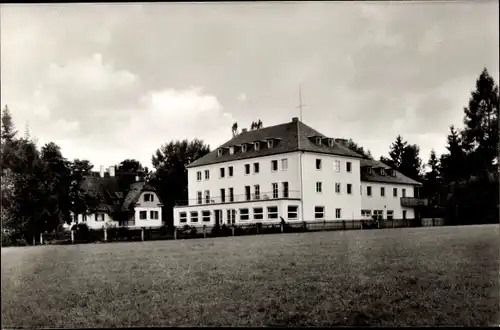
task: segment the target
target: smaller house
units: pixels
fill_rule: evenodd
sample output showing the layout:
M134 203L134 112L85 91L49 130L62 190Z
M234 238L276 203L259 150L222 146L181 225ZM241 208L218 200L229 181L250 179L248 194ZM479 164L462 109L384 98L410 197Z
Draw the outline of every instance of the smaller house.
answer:
M100 229L104 227L126 227L130 228L155 227L162 227L162 203L155 189L139 176L128 173L119 173L116 177L114 167L110 167L106 173L101 165L101 171L92 173L84 178L82 185L83 190L97 197L97 204L86 214L71 214L74 220L71 225L82 223L86 223L89 228L94 229Z

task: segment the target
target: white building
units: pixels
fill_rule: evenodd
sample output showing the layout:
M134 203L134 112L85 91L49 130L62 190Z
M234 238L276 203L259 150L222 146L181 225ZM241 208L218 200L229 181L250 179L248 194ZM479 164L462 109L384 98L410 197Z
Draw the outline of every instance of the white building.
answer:
M385 218L412 218L416 216L412 206L423 201L414 198L414 187L422 185L379 162L365 159L345 146L346 140L326 137L293 117L291 122L251 131L246 130L210 153L188 165L188 201L179 201L174 209L174 225L212 226L216 224L244 224L260 222L265 223L280 222L282 217L286 222L358 220L374 215Z
M92 196L95 196L98 202L96 206L92 209L83 214L72 214L73 221L69 227L79 223L86 223L90 229L101 229L105 227L150 228L150 227L162 227L162 203L154 188L148 184L136 174L124 173L119 173L115 177L115 168L110 166L106 172L102 165L99 172L93 172L84 177L81 187L85 192Z

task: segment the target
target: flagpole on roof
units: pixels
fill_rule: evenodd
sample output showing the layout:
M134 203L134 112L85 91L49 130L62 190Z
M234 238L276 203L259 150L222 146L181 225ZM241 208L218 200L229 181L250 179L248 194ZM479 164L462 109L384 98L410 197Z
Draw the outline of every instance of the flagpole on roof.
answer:
M303 191L303 178L302 157L302 152L300 149L300 139L301 141L300 132L300 122L302 122L302 111L303 107L302 100L302 93L301 84L299 84L299 103L298 107L300 112L299 111L299 116L300 120L297 124L297 139L299 154L299 159L300 189L301 211L301 215L302 221L305 221L304 216L304 212Z

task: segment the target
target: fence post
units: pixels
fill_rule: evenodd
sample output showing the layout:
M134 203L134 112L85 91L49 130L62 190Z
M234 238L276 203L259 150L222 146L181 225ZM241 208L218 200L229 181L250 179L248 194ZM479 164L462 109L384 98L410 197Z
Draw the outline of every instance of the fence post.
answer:
M346 230L345 220L342 220L343 228L343 230Z
M360 229L363 230L363 222L361 219L360 224Z
M285 232L284 231L284 226L282 221L280 224L281 233Z
M260 225L256 224L256 233L259 234L259 226Z
M33 246L37 245L36 244L36 240L34 235L33 237Z
M144 227L142 227L141 230L141 241L144 241Z
M206 237L206 225L203 225L203 233L205 239Z
M104 242L107 242L107 230L105 225L103 229L104 229Z
M74 244L74 231L75 230L71 229L71 243Z
M43 245L43 235L41 231L40 236L40 245Z
M233 223L232 228L232 236L235 236L235 228Z
M392 220L392 228L395 228L394 221L394 217Z
M178 227L174 226L174 238L176 241L177 237L177 228Z

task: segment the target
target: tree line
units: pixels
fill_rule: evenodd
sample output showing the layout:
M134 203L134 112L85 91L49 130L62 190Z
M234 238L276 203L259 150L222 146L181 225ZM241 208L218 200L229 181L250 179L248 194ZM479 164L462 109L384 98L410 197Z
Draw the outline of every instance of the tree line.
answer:
M388 157L381 157L380 161L394 168L406 176L422 182L421 196L429 199L430 207L425 211L431 214L439 212L454 224L498 222L499 181L498 162L499 141L498 120L498 86L485 68L479 76L468 104L464 109L464 125L462 129L451 126L446 141L446 152L439 156L432 150L426 163L420 158L418 145L409 143L399 134L389 148ZM53 141L38 148L36 140L31 137L28 130L21 137L16 129L10 109L5 105L1 115L1 198L2 210L1 214L2 228L15 233L20 237L29 238L44 232L57 231L63 223L71 223L71 212L78 214L88 213L99 201L99 197L81 189L82 179L95 168L90 161L82 159L69 160L64 157L60 147ZM153 172L134 159L125 159L116 166L116 174L121 180L120 184L125 187L139 175L155 187L163 202L165 210L172 210L177 200L188 200L188 183L186 165L210 152L210 146L198 139L170 141L159 147L152 156ZM373 159L370 151L349 139L347 147L369 159ZM168 226L173 224L172 211L164 211L163 220ZM263 128L263 122L259 119L250 125L250 130ZM233 136L239 135L238 126L235 122L232 127Z

